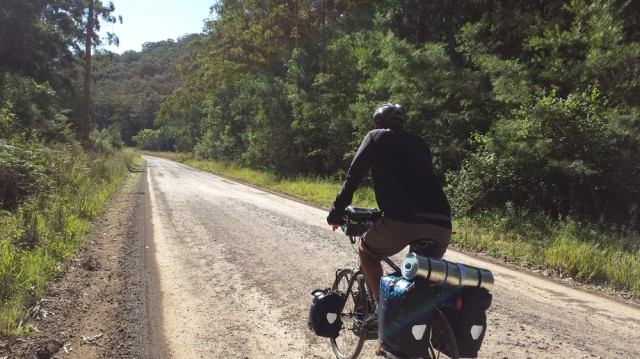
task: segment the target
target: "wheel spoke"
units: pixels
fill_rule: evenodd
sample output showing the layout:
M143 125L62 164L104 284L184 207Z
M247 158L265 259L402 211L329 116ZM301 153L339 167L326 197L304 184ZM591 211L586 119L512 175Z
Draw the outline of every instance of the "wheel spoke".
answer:
M436 359L440 358L440 354L445 355L452 359L459 359L457 344L453 331L448 321L442 312L437 309L433 318L431 330L431 344L427 354L429 358Z
M352 280L353 270L345 269L338 273L333 288L346 293L352 291L348 297L341 315L343 325L338 337L331 339L332 348L338 359L353 359L358 356L364 344L366 337L366 331L361 330L361 326L363 315L366 315L366 306L362 307L366 301L364 284L364 280L361 274L356 274L356 277Z

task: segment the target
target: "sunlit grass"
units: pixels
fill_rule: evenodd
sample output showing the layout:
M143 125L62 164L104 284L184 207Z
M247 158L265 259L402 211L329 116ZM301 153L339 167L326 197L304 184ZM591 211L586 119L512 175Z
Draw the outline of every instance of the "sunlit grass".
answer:
M630 290L636 293L640 293L640 259L636 251L635 255L626 251L614 242L607 244L581 241L577 238L565 236L559 236L545 252L545 264L578 279L605 283L611 288L622 290Z
M603 285L611 290L628 291L640 296L640 235L630 232L623 237L618 234L603 230L594 230L570 220L550 223L546 226L542 225L527 236L525 231L530 223L515 224L509 229L502 229L480 220L461 219L456 221L455 227L454 244L470 250L482 252L528 266L550 269L561 275L574 278L582 282Z

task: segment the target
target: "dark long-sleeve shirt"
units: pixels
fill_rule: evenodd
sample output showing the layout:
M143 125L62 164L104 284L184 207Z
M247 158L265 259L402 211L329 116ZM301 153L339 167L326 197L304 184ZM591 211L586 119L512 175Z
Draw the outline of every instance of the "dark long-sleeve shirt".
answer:
M434 173L430 148L426 142L420 137L407 132L399 125L390 129L377 129L370 132L364 138L350 167L345 181L335 200L329 218L341 218L345 207L351 204L354 193L370 169L377 202L386 217L401 221L415 223L425 222L418 214L430 213L450 216L450 206L445 194ZM450 223L435 223L450 227Z

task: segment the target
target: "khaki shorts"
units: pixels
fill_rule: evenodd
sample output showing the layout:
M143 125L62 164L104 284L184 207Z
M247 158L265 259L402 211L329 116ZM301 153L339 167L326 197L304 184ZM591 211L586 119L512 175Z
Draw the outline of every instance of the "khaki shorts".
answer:
M363 250L372 258L379 260L383 257L387 257L397 254L412 242L419 239L429 239L435 243L425 248L425 254L433 257L440 258L444 255L451 239L451 229L436 225L430 224L412 223L402 222L388 218L383 218L375 222L373 227L365 234L362 244ZM428 215L434 219L441 219L448 220L448 217L439 215Z

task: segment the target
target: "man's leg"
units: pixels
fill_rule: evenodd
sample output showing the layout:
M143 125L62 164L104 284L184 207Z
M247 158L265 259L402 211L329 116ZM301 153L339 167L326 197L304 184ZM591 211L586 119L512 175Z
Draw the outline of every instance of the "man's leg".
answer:
M364 243L360 243L358 253L359 253L361 269L365 276L368 285L376 301L379 301L380 291L380 280L382 276L383 272L382 265L380 260L375 258L364 249L363 244Z

